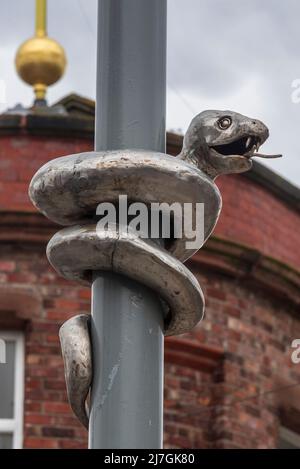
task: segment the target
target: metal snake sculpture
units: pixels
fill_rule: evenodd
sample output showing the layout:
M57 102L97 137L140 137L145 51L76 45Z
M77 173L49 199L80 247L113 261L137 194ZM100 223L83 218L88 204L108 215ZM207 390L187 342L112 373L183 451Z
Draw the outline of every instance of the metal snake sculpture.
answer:
M66 279L78 281L85 285L91 285L93 271L109 271L124 275L149 287L161 297L164 306L165 322L165 335L181 334L190 331L202 318L204 311L204 298L198 282L191 272L182 264L199 249L187 249L185 235L180 239L172 239L164 247L154 242L120 230L112 233L106 230L100 233L96 230L95 219L96 208L100 202L111 202L116 204L120 194L126 194L130 202L157 203L205 203L204 243L210 235L218 220L222 203L220 192L214 182L216 177L222 174L245 172L252 167L251 157L275 158L282 155L264 155L257 151L270 135L267 128L261 121L230 111L210 111L200 112L192 121L185 136L181 153L176 158L165 154L142 150L124 150L82 153L55 159L47 163L36 173L31 182L29 192L31 200L40 211L51 220L67 227L54 235L47 247L47 256L54 269ZM61 327L60 336L65 366L65 373L68 396L73 411L84 426L88 428L88 409L86 403L92 380L92 350L90 334L90 316L80 315L69 320Z

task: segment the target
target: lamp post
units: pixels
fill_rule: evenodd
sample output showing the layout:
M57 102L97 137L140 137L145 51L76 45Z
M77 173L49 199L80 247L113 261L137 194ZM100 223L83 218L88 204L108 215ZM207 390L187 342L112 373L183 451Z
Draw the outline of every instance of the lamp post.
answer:
M114 274L94 272L92 291L92 337L94 364L94 375L92 391L89 440L91 448L160 448L162 444L163 360L163 312L156 294L136 282ZM140 148L165 152L166 52L166 0L99 0L98 17L98 50L95 151Z

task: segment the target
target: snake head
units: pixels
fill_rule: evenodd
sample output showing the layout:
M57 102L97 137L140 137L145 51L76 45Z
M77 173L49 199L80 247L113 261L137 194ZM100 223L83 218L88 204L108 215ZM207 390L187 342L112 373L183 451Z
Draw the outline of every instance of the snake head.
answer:
M231 111L226 111L208 110L199 114L192 120L184 139L184 144L181 156L193 164L213 178L221 174L238 173L251 169L252 165L251 158L257 156L267 158L274 158L282 155L264 155L257 152L259 148L267 139L269 135L268 128L259 120L247 117L238 113Z

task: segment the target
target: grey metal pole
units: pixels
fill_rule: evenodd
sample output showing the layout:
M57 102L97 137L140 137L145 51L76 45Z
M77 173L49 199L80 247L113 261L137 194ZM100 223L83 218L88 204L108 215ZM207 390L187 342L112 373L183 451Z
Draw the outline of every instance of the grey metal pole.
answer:
M89 447L93 449L100 448L160 448L162 444L163 396L163 315L157 295L136 282L110 273L96 272L93 279L92 294L92 323L93 377L89 434ZM139 148L165 152L166 56L166 0L99 0L97 96L95 151L131 148Z
M97 96L96 123L96 140L95 147L96 151L126 148L136 148L149 149L155 151L165 151L166 65L166 0L99 0L98 19Z

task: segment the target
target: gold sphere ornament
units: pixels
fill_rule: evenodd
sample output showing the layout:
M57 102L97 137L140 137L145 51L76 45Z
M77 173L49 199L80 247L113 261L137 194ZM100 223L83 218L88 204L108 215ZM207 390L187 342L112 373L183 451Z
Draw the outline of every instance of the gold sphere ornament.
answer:
M18 74L27 84L33 86L37 101L45 100L46 91L48 86L52 85L58 81L63 76L67 62L64 50L59 43L45 35L46 36L36 36L24 42L19 48L17 52L15 61Z

